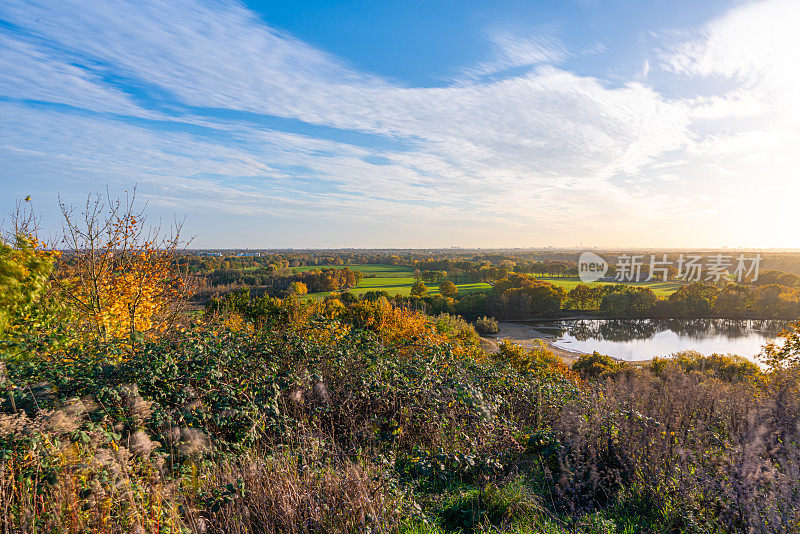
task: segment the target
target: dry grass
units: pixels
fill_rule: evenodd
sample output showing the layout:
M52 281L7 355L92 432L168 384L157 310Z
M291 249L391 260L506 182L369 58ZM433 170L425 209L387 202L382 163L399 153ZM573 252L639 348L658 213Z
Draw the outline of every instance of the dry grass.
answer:
M295 452L283 451L270 456L250 455L219 465L211 477L209 489L224 487L231 488L233 495L222 499L227 502L211 517L215 531L230 533L258 532L265 533L300 533L313 532L338 533L361 532L391 532L396 530L401 504L400 496L387 485L389 480L374 466L348 460L323 460L319 455L304 456Z
M654 509L678 511L675 517L683 518L673 527L693 531L705 529L752 532L797 532L800 527L800 418L799 386L796 374L774 374L766 387L748 382L726 381L671 366L655 376L645 369L622 373L597 385L578 401L567 406L555 420L554 427L563 445L551 474L555 492L571 510L604 506L627 488L636 488Z
M15 442L15 450L3 450L5 456L0 468L0 532L102 532L113 533L136 532L180 532L179 501L175 486L164 481L154 459L109 440L104 432L76 432L80 424L82 412L69 409L42 411L33 419L23 414L0 416L0 438L6 443Z

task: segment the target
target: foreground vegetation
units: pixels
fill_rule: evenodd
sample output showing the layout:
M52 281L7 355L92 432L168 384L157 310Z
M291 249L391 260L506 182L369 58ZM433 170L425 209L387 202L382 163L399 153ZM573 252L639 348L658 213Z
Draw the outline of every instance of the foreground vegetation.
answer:
M174 255L143 242L124 256L114 240L98 248L76 247L72 258L62 259L20 232L0 246L0 385L5 393L0 409L0 523L7 532L526 532L798 532L800 521L800 331L787 331L785 344L766 347L766 370L737 357L684 354L633 368L596 353L579 359L570 369L543 347L531 350L503 342L498 353L486 353L473 326L458 316L419 312L378 294L366 299L339 294L320 300L251 295L248 291L232 292L211 301L201 320L181 311L191 283ZM111 236L119 228L123 238L136 223L125 210L111 214ZM497 324L483 316L477 326L488 334Z
M634 370L598 355L579 360L571 371L544 350L529 351L507 343L496 356L482 353L468 328L452 318L432 319L377 303L369 308L339 308L315 303L285 302L258 328L233 316L140 344L133 351L113 343L98 343L8 364L0 437L3 454L0 488L4 523L26 531L115 531L396 532L483 531L495 527L507 532L673 532L798 531L800 480L798 372L786 369L764 374L755 365L733 358L686 355Z

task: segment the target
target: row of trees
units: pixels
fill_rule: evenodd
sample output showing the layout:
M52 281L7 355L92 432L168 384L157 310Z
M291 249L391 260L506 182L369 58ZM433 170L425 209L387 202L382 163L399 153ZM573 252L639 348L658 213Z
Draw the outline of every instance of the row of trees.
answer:
M568 292L553 284L527 275L513 274L498 281L490 291L460 295L451 281L442 282L438 296L429 294L427 286L422 281L414 283L410 298L380 293L385 297L394 299L397 305L421 308L432 314L451 313L473 320L483 316L492 316L502 319L524 319L543 316L558 316L565 310L584 311L610 317L626 317L699 318L709 317L732 318L772 318L793 319L800 316L800 290L774 284L756 286L731 283L721 287L699 283L683 285L667 299L661 299L648 287L620 284L580 284Z
M346 290L355 287L362 278L364 274L359 271L353 271L346 267L341 268L331 268L327 269L306 271L292 275L292 281L301 282L307 286L309 292L325 292Z
M262 271L272 274L304 266L342 266L354 264L388 264L408 267L412 270L426 271L444 271L453 279L469 278L478 281L498 280L511 272L531 274L541 277L577 277L577 253L573 251L512 250L497 252L474 250L440 250L424 251L420 250L390 251L381 250L277 251L208 251L187 251L186 258L190 272L208 274L216 270ZM767 252L762 252L762 277L766 277L767 282L791 286L796 284L797 277L790 283L785 280L769 280L768 270L773 269L796 275L800 273L800 253ZM664 255L658 251L635 251L643 257L642 274L649 275L649 258L654 253L658 259ZM602 253L611 266L608 275L612 277L615 273L614 267L622 253ZM671 279L677 275L676 263L679 255L672 252L667 258L673 262L667 276ZM737 251L728 251L731 255Z
M670 296L668 301L671 315L677 317L692 317L713 316L737 318L749 317L794 319L800 316L800 290L775 284L751 286L730 283L722 288L698 283L682 287Z
M308 292L319 292L342 291L355 287L363 277L363 273L345 268L329 268L299 272L294 272L290 269L282 268L277 269L265 268L260 268L248 271L230 270L215 270L204 277L212 289L222 286L245 286L259 289L275 296L285 296L287 291L296 294L304 294ZM302 284L307 290L299 293L295 289L299 288L298 284Z
M800 315L800 289L775 284L759 285L748 285L729 283L722 287L700 283L694 283L679 287L667 300L659 300L649 288L621 285L579 285L567 293L565 307L580 310L595 310L613 316L647 316L691 318L704 317L743 318L747 317L792 319Z
M438 285L439 294L446 298L454 298L458 293L458 288L451 280L444 280ZM424 297L428 295L428 287L423 282L419 280L413 284L411 290L411 295L414 297Z

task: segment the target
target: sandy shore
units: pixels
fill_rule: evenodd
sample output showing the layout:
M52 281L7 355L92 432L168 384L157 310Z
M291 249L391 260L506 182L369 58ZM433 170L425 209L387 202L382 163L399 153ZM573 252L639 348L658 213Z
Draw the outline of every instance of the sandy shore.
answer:
M551 341L552 338L535 329L533 326L519 323L507 322L499 322L499 333L494 338L482 338L481 344L484 349L490 352L497 352L499 349L498 343L503 340L509 340L521 345L526 348L531 349L542 343L546 344L547 349L560 357L568 364L572 364L583 353L579 352L569 351L555 346Z
M560 357L570 366L579 357L586 353L578 351L572 351L557 347L552 342L553 338L537 330L531 325L522 323L506 322L499 322L499 334L492 338L481 338L481 347L488 352L499 352L499 342L505 339L512 341L529 349L535 348L540 343L544 343L548 350ZM611 356L615 360L635 366L643 366L652 360L645 360L627 361Z

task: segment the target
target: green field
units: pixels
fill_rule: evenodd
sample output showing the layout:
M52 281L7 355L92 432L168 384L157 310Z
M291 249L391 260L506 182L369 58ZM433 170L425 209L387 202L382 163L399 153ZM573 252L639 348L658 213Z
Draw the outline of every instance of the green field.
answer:
M315 270L330 269L341 269L346 267L353 271L358 271L368 275L375 275L382 278L401 277L411 276L413 271L407 267L403 266L397 266L385 264L350 264L348 265L328 265L308 266L296 267L292 269L295 272L303 272Z
M677 290L684 283L678 282L674 282L652 281L653 282L629 283L625 285L648 287L655 293L657 297L662 298L667 297ZM537 279L548 281L554 285L561 287L566 291L569 291L582 283L578 277L551 277L545 276L543 277L537 276ZM615 282L595 282L589 285L601 284L604 285L611 284L615 284Z
M339 269L346 267L354 271L361 271L366 277L351 292L359 295L369 291L385 291L393 296L397 294L405 296L410 295L411 287L415 281L412 269L404 266L397 266L385 264L342 265L305 266L293 268L293 272L300 272L330 268ZM676 282L668 282L655 281L631 284L627 285L648 287L660 298L667 297L683 284ZM546 277L536 277L541 280L545 280L568 291L582 283L578 277ZM460 293L467 293L492 288L488 283L481 283L465 282L456 284ZM427 284L429 288L428 293L432 295L438 294L438 287L434 284ZM328 293L318 292L308 296L321 297ZM593 284L613 284L613 282L596 282Z
M350 270L363 272L365 276L354 289L350 290L353 294L361 294L371 291L385 291L393 296L397 294L405 296L410 295L411 287L414 283L413 270L407 267L384 264L368 264L364 265L346 265ZM464 283L456 283L460 293L466 293L492 288L488 283L480 283L466 282ZM346 266L332 265L323 265L319 266L309 266L293 268L295 272L332 268L340 269ZM434 284L425 284L429 286L428 293L432 295L438 294L438 286ZM310 294L310 296L317 297L323 296L328 293L319 292Z

